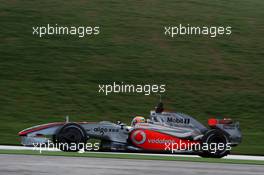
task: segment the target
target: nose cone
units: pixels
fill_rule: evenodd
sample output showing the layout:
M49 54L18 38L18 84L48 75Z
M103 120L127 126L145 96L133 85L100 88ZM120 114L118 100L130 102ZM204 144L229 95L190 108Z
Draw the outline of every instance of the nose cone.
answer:
M63 122L58 122L54 123L50 123L41 125L34 126L23 130L18 133L19 136L25 136L30 133L37 131L38 131L52 127L57 126L63 125L65 123Z

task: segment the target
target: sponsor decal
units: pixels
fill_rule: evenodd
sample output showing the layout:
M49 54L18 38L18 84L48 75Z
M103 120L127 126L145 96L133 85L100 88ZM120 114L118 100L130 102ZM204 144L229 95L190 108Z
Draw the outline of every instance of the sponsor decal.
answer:
M175 140L167 139L148 139L148 143L155 143L160 144L171 143L175 143Z
M111 128L106 128L98 127L93 129L95 133L96 132L104 133L109 132L119 132L119 129Z
M190 123L190 119L188 118L180 118L168 117L167 120L167 122L176 123L189 124Z
M131 140L136 144L143 144L146 140L146 136L145 132L141 130L138 130L132 133L132 135Z
M130 138L133 143L137 146L143 149L148 150L163 150L165 149L167 144L172 144L179 143L180 141L186 144L191 143L198 143L198 141L183 140L174 136L168 134L162 133L156 131L150 130L144 130L138 129L140 130L134 130L131 135Z

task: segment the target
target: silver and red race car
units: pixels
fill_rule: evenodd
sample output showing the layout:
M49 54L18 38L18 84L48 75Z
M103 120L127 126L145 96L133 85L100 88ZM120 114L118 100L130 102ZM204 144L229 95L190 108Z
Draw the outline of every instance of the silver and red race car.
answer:
M100 151L116 151L139 152L153 152L176 153L188 153L197 154L203 157L213 157L220 158L229 154L232 147L237 145L241 142L242 136L239 125L239 122L235 122L230 119L216 119L214 118L208 119L208 127L205 126L192 117L183 113L164 111L162 102L161 104L160 102L154 110L150 111L149 119L146 120L140 116L135 117L132 122L131 127L121 122L114 123L106 121L98 122L59 122L40 125L25 129L18 133L21 138L22 145L29 146L44 144L56 144L58 148L64 151L77 151L85 147L84 146L91 139L100 139ZM82 145L82 146L71 146L74 145Z

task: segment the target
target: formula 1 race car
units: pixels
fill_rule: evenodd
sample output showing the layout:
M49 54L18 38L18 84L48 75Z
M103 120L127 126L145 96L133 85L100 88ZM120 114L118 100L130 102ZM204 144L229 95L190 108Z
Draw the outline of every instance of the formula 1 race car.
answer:
M21 138L22 145L31 146L38 144L48 144L52 143L58 145L58 148L64 151L77 151L84 148L70 145L85 145L89 139L99 139L100 141L99 151L116 151L135 152L186 153L197 154L203 157L213 157L220 158L229 154L232 147L237 145L241 142L242 136L238 122L235 122L230 119L216 119L214 118L208 119L208 128L190 116L182 113L165 111L163 108L163 104L160 102L155 109L150 112L149 119L146 120L140 116L135 117L132 122L131 126L129 126L120 122L112 123L107 121L97 122L63 122L51 123L35 126L21 131L18 134Z

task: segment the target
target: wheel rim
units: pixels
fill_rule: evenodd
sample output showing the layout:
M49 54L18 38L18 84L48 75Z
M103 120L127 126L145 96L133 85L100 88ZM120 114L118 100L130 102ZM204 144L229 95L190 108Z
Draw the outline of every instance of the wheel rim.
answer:
M84 143L84 138L80 130L76 128L64 128L60 133L58 136L58 142L67 145L65 149L65 145L59 145L60 149L66 151L78 151L78 150L83 148L83 145L80 145L80 143ZM74 149L72 149L72 146L75 145Z
M226 136L222 135L224 136L218 135L213 135L209 136L206 142L208 145L209 146L208 150L210 153L211 154L216 155L220 155L224 154L227 150L226 149L227 140ZM219 144L223 144L224 146L222 150L218 149L217 150L216 147L217 145L217 149L218 148Z

